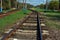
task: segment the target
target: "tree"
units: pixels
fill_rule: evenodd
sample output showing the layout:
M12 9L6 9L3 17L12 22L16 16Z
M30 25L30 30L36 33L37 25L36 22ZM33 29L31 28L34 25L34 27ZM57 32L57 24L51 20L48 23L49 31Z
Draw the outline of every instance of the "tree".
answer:
M40 8L44 9L44 4L42 4L41 3Z
M60 0L56 0L54 1L58 1L59 5L59 9L57 10L60 10Z
M16 6L17 1L15 0L2 0L3 9L7 10L6 9L16 8L17 4ZM0 2L0 4L1 4L1 3ZM1 7L1 6L0 5L0 7Z
M17 0L11 0L11 7L13 8L17 8Z
M43 9L47 8L45 6L45 4L42 4L35 6L38 7L42 9Z
M27 3L27 8L31 8L35 6L32 5Z
M57 1L51 1L49 4L49 9L51 9L55 10L59 9L59 2Z

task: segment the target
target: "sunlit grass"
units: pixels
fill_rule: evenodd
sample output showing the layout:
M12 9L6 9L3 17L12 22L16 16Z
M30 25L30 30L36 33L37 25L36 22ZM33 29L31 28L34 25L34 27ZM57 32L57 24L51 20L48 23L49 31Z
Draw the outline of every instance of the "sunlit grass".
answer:
M36 8L32 8L30 9L35 10L39 12L43 12L44 10L45 9Z
M46 24L50 27L60 29L60 13L55 13L53 12L49 13L51 12L46 12L45 15L47 17L47 21Z
M56 11L51 11L53 10L45 12L44 11L43 9L35 8L35 10L39 12L43 12L44 13L44 17L45 15L47 19L46 22L47 26L50 27L60 29L60 13Z
M26 14L32 11L26 10L26 12L22 11L24 10L21 10L17 12L9 15L10 16L3 17L5 18L0 18L0 30L2 28L3 29L8 26L12 25L17 21L25 16L26 16ZM25 13L26 13L25 15L24 13Z

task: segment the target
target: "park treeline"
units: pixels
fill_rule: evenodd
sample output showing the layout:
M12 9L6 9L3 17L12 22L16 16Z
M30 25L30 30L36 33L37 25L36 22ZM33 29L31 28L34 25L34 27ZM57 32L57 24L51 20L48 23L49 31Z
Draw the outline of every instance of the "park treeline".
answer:
M44 9L55 10L59 10L59 1L51 1L49 2L45 3L47 4L41 4L35 7L41 7L39 8Z
M32 5L27 3L27 8L38 7L41 9L48 9L50 12L50 10L55 11L60 10L59 7L59 1L51 1L47 2L44 4L45 3L35 6ZM4 10L10 9L13 8L21 8L19 9L23 8L23 3L16 2L18 1L16 0L2 0L2 6ZM0 2L0 8L1 6L1 0Z
M20 3L16 0L2 0L2 6L3 10L8 10L12 8L21 8L19 9L23 8L23 3ZM27 8L30 8L34 6L32 5L27 3L28 7L27 5ZM1 0L0 2L0 9L1 7ZM22 0L22 1L23 1L24 0Z
M3 9L6 9L4 10L9 9L15 7L16 7L17 1L15 0L2 0L2 5ZM0 2L0 8L1 6L1 0Z

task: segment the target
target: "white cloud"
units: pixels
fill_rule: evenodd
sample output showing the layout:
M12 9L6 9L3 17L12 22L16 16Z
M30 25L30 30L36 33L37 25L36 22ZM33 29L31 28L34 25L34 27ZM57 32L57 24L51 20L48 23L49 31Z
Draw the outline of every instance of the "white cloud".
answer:
M28 4L29 3L33 5L38 5L42 3L45 4L46 2L46 0L26 0ZM23 2L23 0L19 0L19 2Z

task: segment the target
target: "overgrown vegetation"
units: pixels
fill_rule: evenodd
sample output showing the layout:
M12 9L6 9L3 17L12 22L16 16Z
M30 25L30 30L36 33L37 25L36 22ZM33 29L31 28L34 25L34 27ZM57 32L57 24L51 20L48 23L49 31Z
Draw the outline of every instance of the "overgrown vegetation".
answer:
M20 9L18 8L22 9L23 7L23 3L19 2L16 0L2 0L2 4L3 10L7 11L5 10L11 10L12 9L13 11L14 7L16 9ZM28 3L27 4L27 8L29 8L34 7L34 6ZM0 2L0 8L1 6L1 0ZM22 1L23 1L24 0L22 0Z
M15 0L2 0L2 5L4 10L7 10L12 8L16 8L16 5L17 1ZM0 3L0 8L1 6L1 1Z
M46 24L50 27L60 29L60 13L50 12L46 12L45 15L47 19L47 20Z
M46 22L47 26L53 28L60 29L60 12L54 11L44 12L44 10L42 9L35 8L34 10L38 11L39 12L43 12L44 14L45 17L46 15Z
M17 22L17 21L25 16L27 15L26 14L30 12L32 11L26 10L26 12L22 11L24 10L21 10L17 12L9 15L10 16L3 17L5 18L0 18L0 29L3 29L12 25ZM24 13L25 13L26 13L25 15Z
M46 4L41 4L35 7L38 7L42 9L46 9L53 10L59 10L59 1L57 0L58 1L54 0L51 0L51 1L44 3Z

